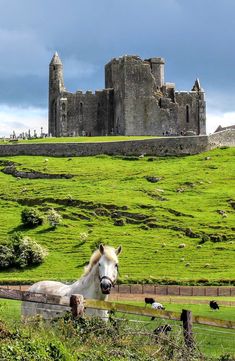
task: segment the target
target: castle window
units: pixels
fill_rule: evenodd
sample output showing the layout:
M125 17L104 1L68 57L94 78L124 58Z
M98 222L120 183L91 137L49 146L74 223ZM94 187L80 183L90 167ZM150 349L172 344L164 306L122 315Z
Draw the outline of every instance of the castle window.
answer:
M80 102L79 111L80 115L83 115L83 104L84 103Z
M66 104L64 103L62 103L62 110L65 111L66 109Z
M190 119L189 109L189 105L186 105L186 123L189 123Z
M100 108L100 104L98 101L97 108L97 118L100 118L100 114L101 112Z

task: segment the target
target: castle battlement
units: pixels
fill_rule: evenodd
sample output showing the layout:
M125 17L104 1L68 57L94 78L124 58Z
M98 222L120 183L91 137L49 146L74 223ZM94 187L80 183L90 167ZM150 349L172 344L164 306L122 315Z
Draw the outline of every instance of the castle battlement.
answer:
M137 55L126 55L113 59L105 65L105 88L94 91L89 90L85 92L78 90L74 93L70 93L65 89L63 77L63 63L56 52L50 62L49 71L49 133L54 136L93 135L117 134L122 135L166 135L171 134L180 135L189 131L199 135L206 134L206 110L203 91L197 78L191 91L175 91L175 83L165 82L165 59L161 57L154 57L143 60Z

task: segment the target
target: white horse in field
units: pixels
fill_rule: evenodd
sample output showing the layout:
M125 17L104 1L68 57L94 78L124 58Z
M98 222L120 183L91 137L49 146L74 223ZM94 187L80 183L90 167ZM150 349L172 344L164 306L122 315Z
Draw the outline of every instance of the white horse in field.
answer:
M52 281L43 281L33 284L28 291L32 292L70 297L73 294L80 294L89 299L107 300L109 294L117 279L118 273L118 256L122 250L121 245L116 249L109 246L104 246L101 244L98 249L93 253L82 277L77 281L71 285L67 285L60 282ZM22 317L31 317L38 314L47 319L57 317L61 315L65 312L65 307L61 306L28 302L22 302ZM86 309L86 314L98 316L103 318L107 318L107 311L91 309Z

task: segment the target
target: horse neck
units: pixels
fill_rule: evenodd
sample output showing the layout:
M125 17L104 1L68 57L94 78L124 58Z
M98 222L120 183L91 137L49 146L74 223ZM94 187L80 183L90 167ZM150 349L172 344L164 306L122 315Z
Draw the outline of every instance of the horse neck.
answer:
M83 276L77 281L71 285L70 295L73 294L82 294L84 297L89 298L99 299L102 300L107 299L107 295L104 295L101 291L100 287L100 283L98 269L98 265L95 265L87 275Z

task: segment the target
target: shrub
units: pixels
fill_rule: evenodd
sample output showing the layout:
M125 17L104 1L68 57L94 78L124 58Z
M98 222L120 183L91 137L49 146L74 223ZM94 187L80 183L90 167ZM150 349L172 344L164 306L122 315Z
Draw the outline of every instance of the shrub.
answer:
M27 227L36 227L42 224L43 222L43 217L41 213L35 208L26 208L22 210L21 217L22 223Z
M62 217L56 210L52 208L52 209L49 210L48 213L47 217L48 221L52 227L55 227L61 223L62 223Z
M21 267L21 268L25 267L29 265L37 265L43 262L44 259L47 254L47 252L44 248L29 237L28 237L18 233L13 236L12 243L14 251L15 257L15 265Z
M5 245L0 245L0 269L9 267L13 263L14 257L13 251L12 247Z
M9 244L5 245L0 245L0 269L11 267L18 267L23 268L27 266L33 265L37 265L43 262L44 259L48 252L41 246L29 237L24 235L20 233L15 233L12 237Z

